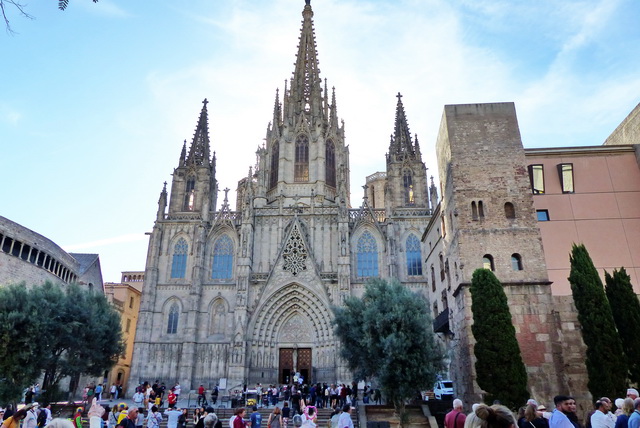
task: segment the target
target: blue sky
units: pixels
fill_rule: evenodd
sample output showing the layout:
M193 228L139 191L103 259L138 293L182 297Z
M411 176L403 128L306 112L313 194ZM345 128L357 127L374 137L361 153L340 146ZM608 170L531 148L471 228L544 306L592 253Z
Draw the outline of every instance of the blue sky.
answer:
M99 253L105 281L120 281L120 271L145 269L147 232L151 231L163 182L170 181L184 139L191 140L203 99L209 98L211 148L217 152L220 185L235 190L237 181L247 174L271 119L275 92L292 74L304 0L210 0L135 2L120 0L72 0L64 13L53 0L29 2L26 10L36 18L30 21L7 9L15 35L0 32L0 140L3 182L0 192L0 214L57 242L67 251ZM411 131L418 134L427 167L435 173L434 145L444 104L515 101L524 147L599 145L640 101L640 3L634 0L577 1L519 0L312 0L321 74L336 90L338 114L344 121L351 156L352 206L359 206L365 176L385 168L384 157L393 127L397 91L402 93Z

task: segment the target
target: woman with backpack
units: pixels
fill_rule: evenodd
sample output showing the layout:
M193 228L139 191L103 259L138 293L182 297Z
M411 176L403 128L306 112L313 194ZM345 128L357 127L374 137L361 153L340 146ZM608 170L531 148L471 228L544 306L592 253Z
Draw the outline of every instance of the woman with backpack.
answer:
M282 413L279 407L277 405L269 417L267 425L267 428L282 428L283 426L283 420Z

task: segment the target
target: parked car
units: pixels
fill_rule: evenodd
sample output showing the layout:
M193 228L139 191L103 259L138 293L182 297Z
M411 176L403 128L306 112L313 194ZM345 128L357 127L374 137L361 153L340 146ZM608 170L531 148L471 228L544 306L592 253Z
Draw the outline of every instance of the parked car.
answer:
M454 398L454 393L453 382L450 380L440 380L435 383L433 388L434 396L436 400L450 400Z

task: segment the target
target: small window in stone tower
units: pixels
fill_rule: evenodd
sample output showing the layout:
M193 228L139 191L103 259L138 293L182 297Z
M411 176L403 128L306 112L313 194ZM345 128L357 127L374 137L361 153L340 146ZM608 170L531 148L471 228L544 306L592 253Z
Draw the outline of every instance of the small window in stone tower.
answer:
M485 216L484 212L483 203L482 201L478 201L478 214L480 219L482 220Z
M270 189L276 187L278 180L279 153L279 146L278 142L274 142L271 150L270 169Z
M486 253L483 257L483 268L486 269L493 271L495 270L494 261L493 257L491 255L487 254Z
M435 269L433 265L431 265L430 269L431 273L432 291L435 292L436 290L436 284Z
M414 190L412 180L412 174L410 170L405 170L403 173L403 184L405 196L405 205L415 205Z
M445 273L445 266L443 256L441 253L439 256L440 279L442 282L444 281L446 276Z
M326 181L328 186L336 187L336 180L335 157L335 146L331 140L327 140L326 144L325 169Z
M186 268L187 255L188 251L188 245L185 239L180 238L174 247L174 251L172 259L171 278L185 278Z
M478 214L477 205L475 201L472 201L471 204L472 216L472 220L477 221L478 219Z
M544 176L543 165L537 164L539 165L528 165L531 187L533 194L545 194L544 180Z
M193 211L195 204L195 178L190 176L187 180L186 184L183 211Z
M558 168L562 190L563 193L574 193L574 185L573 168L573 164L569 163L565 163L561 164L558 164Z
M167 334L177 334L177 329L179 318L179 307L177 303L173 303L170 309L168 317L167 328Z
M504 206L505 213L505 217L508 219L514 219L515 217L515 208L512 202L506 202Z
M520 271L523 270L522 259L520 255L520 254L515 253L511 255L511 260L512 270L516 271Z
M303 135L299 135L296 140L295 147L294 182L305 182L309 181L309 143L307 137Z

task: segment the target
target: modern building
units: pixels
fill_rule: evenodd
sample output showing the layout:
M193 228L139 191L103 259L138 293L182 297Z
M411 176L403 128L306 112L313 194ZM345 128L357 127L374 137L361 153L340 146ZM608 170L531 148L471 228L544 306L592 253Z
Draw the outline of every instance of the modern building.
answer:
M131 366L135 335L137 324L144 278L144 272L129 271L122 272L121 283L105 283L105 294L108 300L120 314L121 318L121 322L122 336L125 342L125 350L116 364L108 371L103 375L103 385L107 385L104 390L108 391L111 385L121 386L125 392L127 389Z
M400 94L396 102L396 118L388 118L393 134L386 157L386 171L372 176L360 208L350 209L349 153L344 134L344 125L337 116L337 97L320 78L310 2L302 11L303 19L293 77L276 99L266 134L266 145L258 148L258 165L238 185L235 211L229 206L226 188L221 205L217 208L218 180L208 132L207 101L203 105L191 145L182 147L169 189L162 190L148 252L140 314L135 343L129 392L136 382L160 379L169 384L179 382L184 389L220 384L231 390L246 383L285 383L298 373L306 380L334 382L353 380L340 356L333 326L331 305L340 305L345 297L362 295L368 277L397 278L412 289L427 295L427 276L422 263L425 252L419 239L430 218L431 208L425 168L417 139L411 135Z

